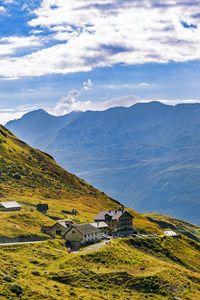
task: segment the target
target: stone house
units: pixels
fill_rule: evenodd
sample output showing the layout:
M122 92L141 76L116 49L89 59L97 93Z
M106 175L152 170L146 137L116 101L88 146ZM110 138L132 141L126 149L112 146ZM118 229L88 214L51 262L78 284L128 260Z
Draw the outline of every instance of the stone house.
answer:
M100 212L95 218L95 222L104 222L108 225L110 233L111 232L116 232L131 229L133 228L133 223L132 225L133 219L134 217L128 212L122 208L117 210L104 211Z
M43 226L41 227L41 231L42 233L47 234L53 237L56 237L56 235L64 236L67 230L72 226L73 226L73 222L69 221L59 221L52 226Z
M90 224L78 224L70 227L66 232L64 236L65 240L66 240L68 245L73 248L76 249L80 248L82 245L91 244L96 242L101 239L102 234L101 234L100 230L96 228Z
M6 212L10 212L19 211L21 210L21 206L18 202L14 201L10 201L6 202L0 202L0 211Z

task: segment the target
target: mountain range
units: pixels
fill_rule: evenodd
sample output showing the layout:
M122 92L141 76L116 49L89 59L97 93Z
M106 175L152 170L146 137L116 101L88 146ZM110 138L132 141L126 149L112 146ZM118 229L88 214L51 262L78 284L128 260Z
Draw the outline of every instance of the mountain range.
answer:
M75 112L59 117L53 116L42 110L33 111L25 115L20 119L9 122L6 126L22 139L32 145L54 156L57 162L65 168L86 180L112 197L140 211L156 211L167 214L199 224L200 192L200 108L200 104L180 104L176 106L170 106L157 102L135 104L128 108L120 107L114 108L101 112L88 111L84 112Z

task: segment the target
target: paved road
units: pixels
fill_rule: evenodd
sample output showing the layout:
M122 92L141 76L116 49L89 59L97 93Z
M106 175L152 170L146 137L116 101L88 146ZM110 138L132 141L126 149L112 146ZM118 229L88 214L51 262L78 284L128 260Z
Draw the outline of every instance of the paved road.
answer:
M96 251L100 249L105 245L111 242L108 240L103 240L105 241L95 244L93 244L89 246L85 247L81 250L79 251L75 251L71 253L86 253Z
M8 246L17 245L30 244L34 244L46 242L48 240L44 240L42 241L35 241L25 242L21 242L7 243L0 243L0 246Z

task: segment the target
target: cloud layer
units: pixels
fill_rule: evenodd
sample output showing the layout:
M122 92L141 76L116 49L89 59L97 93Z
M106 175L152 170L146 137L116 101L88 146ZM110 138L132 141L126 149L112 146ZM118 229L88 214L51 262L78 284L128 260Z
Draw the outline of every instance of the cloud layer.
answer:
M75 0L43 0L40 5L31 14L28 1L21 9L24 13L29 15L25 36L9 36L0 38L0 77L16 78L27 76L39 76L51 74L65 74L79 72L86 72L101 67L107 67L119 64L133 65L151 62L166 63L172 61L180 62L200 59L200 28L199 24L200 18L199 1L185 0L159 0ZM10 7L15 5L14 1L4 1L4 5L0 9L0 14L9 14Z

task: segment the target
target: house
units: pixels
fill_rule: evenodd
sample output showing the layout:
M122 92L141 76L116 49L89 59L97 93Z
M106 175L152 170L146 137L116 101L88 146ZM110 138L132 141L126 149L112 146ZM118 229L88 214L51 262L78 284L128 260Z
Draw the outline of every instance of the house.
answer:
M73 222L69 221L59 221L52 226L42 226L41 228L41 232L45 234L47 234L53 237L56 237L56 235L64 236L67 230L72 226L73 226Z
M7 202L0 202L0 211L8 212L19 211L21 210L21 206L18 202L14 201L9 201Z
M89 224L91 224L91 225L100 230L101 234L104 235L108 234L108 232L109 226L104 222L94 222Z
M37 204L36 208L37 210L38 211L44 214L47 214L48 210L49 209L48 204L43 204L39 203L41 204Z
M70 227L66 232L64 236L65 240L66 240L68 245L73 248L78 249L83 245L94 243L101 239L101 235L102 235L99 229L96 228L90 224L78 224Z
M112 232L116 232L131 229L133 228L132 224L133 218L133 216L123 208L121 208L117 210L104 211L100 212L95 218L95 222L105 222L109 227L109 231Z

